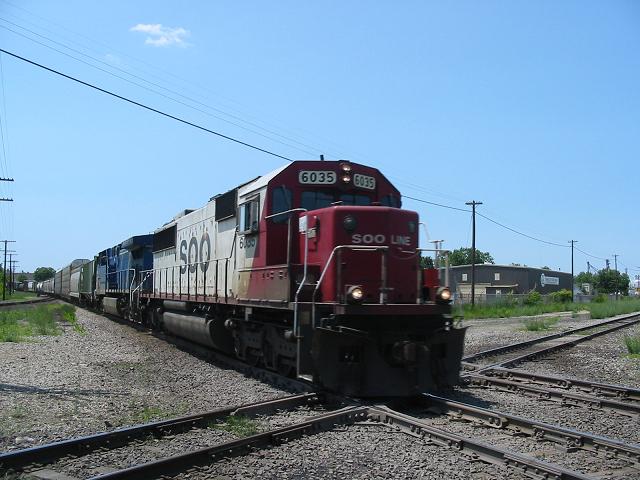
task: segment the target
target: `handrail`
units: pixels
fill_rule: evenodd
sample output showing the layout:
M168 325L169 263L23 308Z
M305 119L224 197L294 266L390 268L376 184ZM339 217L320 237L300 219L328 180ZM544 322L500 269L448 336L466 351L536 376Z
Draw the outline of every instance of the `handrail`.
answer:
M311 301L312 305L312 324L314 329L316 325L315 318L316 309L315 308L315 299L319 288L330 265L337 251L344 249L348 249L356 251L385 251L389 250L389 246L372 246L350 245L338 245L333 249L317 282L313 292Z
M303 277L297 290L294 297L294 312L293 331L297 344L296 367L296 375L300 375L301 343L301 339L299 329L298 312L299 300L298 302L299 295L306 281L307 276L308 254L308 231L307 224L305 224L304 234L305 238L303 268ZM290 260L290 247L291 236L290 231L291 213L298 212L306 212L309 210L302 208L296 208L264 217L267 219L280 215L289 214L288 253L287 251L288 260Z

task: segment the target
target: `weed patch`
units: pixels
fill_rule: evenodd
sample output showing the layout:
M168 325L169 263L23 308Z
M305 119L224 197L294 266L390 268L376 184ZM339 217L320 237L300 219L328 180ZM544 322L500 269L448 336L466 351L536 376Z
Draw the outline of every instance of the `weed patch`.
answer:
M258 426L256 422L245 416L230 415L224 423L214 423L209 425L209 427L229 432L238 437L247 437L258 433Z
M624 342L630 355L640 355L640 335L631 336L625 335L624 338Z
M144 423L148 422L154 419L159 419L168 418L172 416L172 412L166 411L159 407L145 406L142 410L136 413L133 417L134 422Z
M526 320L523 322L524 326L527 331L538 331L547 330L551 328L559 322L560 318L558 317L551 317L547 318L543 318Z
M84 327L78 323L75 314L75 306L67 304L55 304L51 305L39 305L34 308L21 308L3 311L0 311L0 342L22 342L33 336L51 336L60 335L62 331L57 322L59 320L65 321L73 326L74 331L81 334L86 333Z

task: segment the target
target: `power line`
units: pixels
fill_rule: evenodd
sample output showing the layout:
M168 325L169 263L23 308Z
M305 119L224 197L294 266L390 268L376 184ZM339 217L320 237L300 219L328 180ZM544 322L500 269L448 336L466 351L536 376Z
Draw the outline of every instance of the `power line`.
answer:
M247 147L288 161L293 163L293 160L287 157L251 144L194 123L171 114L162 111L126 97L115 93L54 69L11 52L4 49L0 48L0 52L5 53L15 58L50 72L108 95L150 111L206 132Z
M600 257L596 256L586 252L582 250L577 247L575 247L576 250L580 252L589 257L604 261L608 260L606 259L608 258Z
M196 99L189 97L132 73L87 54L71 47L0 17L0 20L8 23L47 40L53 43L108 67L116 70L185 99L189 101L231 117L243 122L261 129L272 134L315 150L314 152L301 148L271 137L262 133L211 113L136 82L116 74L110 71L80 59L70 54L2 25L0 27L33 42L107 74L182 105L232 125L270 140L314 156L318 151L323 150L312 147L269 130L201 102Z
M523 233L505 225L498 222L480 213L477 213L478 216L480 216L493 223L514 233L539 242L547 244L564 248L568 248L568 245L565 245L540 239L527 234Z
M403 198L407 198L416 201L423 203L432 205L444 208L470 213L472 211L470 210L451 206L438 203L432 202L417 198L405 195L402 195Z

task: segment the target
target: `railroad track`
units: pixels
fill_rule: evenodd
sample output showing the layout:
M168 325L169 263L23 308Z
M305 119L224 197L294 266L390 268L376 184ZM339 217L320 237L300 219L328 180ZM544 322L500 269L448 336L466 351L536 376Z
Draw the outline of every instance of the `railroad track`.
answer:
M89 477L102 480L162 478L205 471L220 460L254 453L260 449L278 447L306 436L341 427L360 423L395 429L422 440L425 449L434 446L450 450L472 462L480 461L505 466L514 472L533 479L547 478L585 480L592 478L579 472L524 455L462 435L432 426L422 419L381 406L361 405L347 405L332 412L324 412L282 427L278 427L244 438L236 439L135 465L118 468ZM323 400L317 394L302 394L268 402L233 408L221 409L204 414L158 422L41 446L0 455L0 465L6 472L8 468L15 472L30 472L33 476L65 473L64 462L84 462L94 452L102 453L133 444L135 439L160 437L181 432L235 415L252 415L269 413L279 409L315 405ZM640 454L631 447L624 447L613 441L586 437L594 449L604 448L636 463ZM493 427L506 424L504 414L486 411L485 416ZM547 426L545 439L560 439L568 436L559 427ZM458 407L446 399L438 400L450 410ZM437 397L428 397L430 408ZM477 419L479 415L477 410L472 418ZM43 470L48 463L51 468ZM541 428L541 423L534 428Z
M477 426L517 437L526 437L535 442L549 442L555 444L568 454L581 451L591 456L601 458L605 471L610 460L614 459L625 463L618 473L629 478L637 478L640 474L640 445L625 443L609 438L569 428L537 421L499 411L491 410L446 398L433 395L426 394L417 402L424 412L447 415L451 420L470 422ZM540 478L573 478L564 476L556 477L545 477L541 474ZM615 468L607 473L615 476ZM492 440L492 445L498 441Z
M178 435L203 429L214 428L221 422L233 417L238 418L253 418L260 415L272 415L277 412L294 410L299 408L314 409L334 405L335 398L316 393L304 393L273 400L251 404L217 409L202 413L122 428L116 430L52 443L30 448L0 454L0 472L22 473L29 472L37 476L37 472L65 470L64 463L81 457L83 464L86 457L95 453L99 454L124 448L140 449L142 444L165 438L173 439ZM339 418L342 410L336 412L326 413L318 416L324 420L316 423L324 426L330 423L334 417ZM43 468L54 463L53 470ZM117 476L113 478L125 478Z
M524 362L547 355L556 351L568 348L600 336L640 323L640 314L634 314L608 320L587 326L530 340L515 343L487 350L463 357L462 365L464 370L472 372L463 374L463 377L480 373L487 370L499 367L512 367ZM477 362L483 359L494 359L486 364L478 364Z

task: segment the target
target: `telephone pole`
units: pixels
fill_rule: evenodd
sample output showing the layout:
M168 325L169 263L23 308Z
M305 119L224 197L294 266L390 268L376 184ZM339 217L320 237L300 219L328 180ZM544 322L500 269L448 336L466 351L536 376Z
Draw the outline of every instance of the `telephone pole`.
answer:
M3 302L6 298L6 280L7 270L6 266L7 260L7 243L15 243L15 241L9 240L2 240L3 243L4 241L4 253L3 274L3 291L2 296Z
M9 262L9 295L13 295L14 292L15 274L16 263L18 263L18 260L13 259L12 257L19 254L15 253L10 253L9 256L10 257Z
M574 244L578 242L575 240L570 240L569 242L571 245L571 271L572 283L571 288L572 298L572 302L574 302L574 292L575 288L574 285L575 281L574 272Z
M617 272L618 270L617 263L617 259L619 255L617 254L612 254L612 255L614 258L614 267Z
M466 202L466 205L472 205L472 251L471 286L471 297L472 307L475 306L475 274L476 252L476 206L484 204L481 202L476 202L475 200L470 202Z

